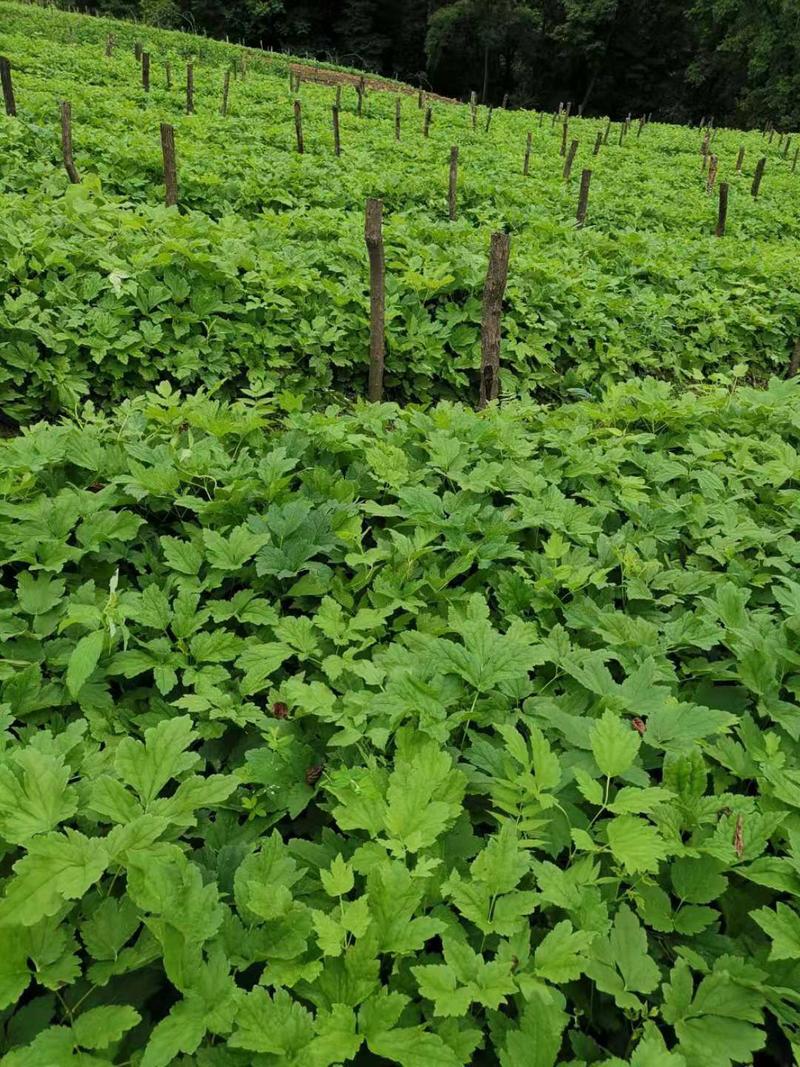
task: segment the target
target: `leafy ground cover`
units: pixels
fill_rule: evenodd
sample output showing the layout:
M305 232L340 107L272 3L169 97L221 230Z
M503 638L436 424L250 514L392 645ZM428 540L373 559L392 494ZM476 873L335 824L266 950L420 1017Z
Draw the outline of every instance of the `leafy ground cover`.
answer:
M388 281L388 381L390 396L418 401L474 397L479 340L480 295L490 231L503 227L512 233L512 261L505 322L504 388L509 395L562 396L577 388L598 393L605 384L641 373L692 381L729 376L734 365L758 380L785 369L800 330L794 247L800 227L794 153L755 133L719 130L712 145L732 192L728 236L715 239L716 196L708 196L700 166L700 132L652 123L638 137L635 123L621 148L616 123L597 158L591 152L605 119L571 120L570 131L581 144L570 181L562 180L561 132L548 116L498 110L490 118L482 108L473 131L468 108L436 102L429 139L415 100L403 99L402 140L394 141L394 96L369 93L360 118L352 90L342 96L342 157L332 155L331 87L301 86L306 153L297 155L285 57L251 56L246 76L232 83L228 117L219 116L223 71L240 51L202 39L2 3L0 50L12 58L19 116L0 119L0 245L5 298L0 306L0 407L16 422L67 409L87 394L106 406L166 378L183 387L214 383L234 397L242 387L321 397L364 393L367 341L363 202L373 194L385 201ZM158 126L162 119L175 123L180 167L180 212L164 210ZM60 159L57 106L62 97L72 102L76 161L83 183L70 189ZM588 228L573 227L578 179L584 166L594 168ZM447 218L447 173L450 145L460 145L459 219ZM143 92L131 45L140 37L152 53L151 92ZM196 114L184 115L183 62L195 58ZM762 194L755 202L749 194L753 170L762 153L769 158ZM527 132L534 134L530 176L521 174ZM109 28L118 38L113 58L102 56ZM172 62L173 89L164 88L164 62ZM742 175L734 172L740 144L747 150Z
M523 402L480 414L446 403L425 412L387 405L274 416L265 403L182 398L165 386L106 417L88 410L74 423L35 426L0 447L2 601L0 825L5 881L0 910L0 967L6 1064L366 1065L548 1067L557 1063L727 1067L759 1055L784 1063L798 1030L800 839L798 835L798 452L800 397L796 383L688 394L651 380L613 388L601 404L582 402L550 411Z

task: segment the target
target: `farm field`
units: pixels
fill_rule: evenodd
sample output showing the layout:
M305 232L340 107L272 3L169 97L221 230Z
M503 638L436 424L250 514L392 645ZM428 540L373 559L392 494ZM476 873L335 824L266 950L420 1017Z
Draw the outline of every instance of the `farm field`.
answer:
M131 24L0 2L0 55L10 58L17 115L0 114L0 851L0 1067L336 1067L590 1067L708 1067L792 1063L800 1054L800 494L800 386L786 373L800 337L798 138L719 129L708 145L730 190L726 235L716 237L718 193L701 169L702 131L633 121L624 139L605 118L569 119L579 154L565 180L561 124L539 113L471 108L436 99L425 137L425 109L403 88L397 141L395 92L341 93L341 156L333 154L333 86L306 82L289 92L290 58ZM491 233L509 232L512 252L502 320L501 399L478 412L482 298ZM366 403L371 306L363 211L369 196L383 200L386 265L386 402ZM175 127L179 205L165 207L160 123ZM75 177L62 164L58 101L71 102ZM459 145L457 218L448 216L450 146ZM575 227L578 184L593 169L586 226ZM186 115L185 62L193 61L195 113ZM143 90L135 43L150 54L150 90ZM300 99L305 152L297 152L294 99ZM759 196L751 196L754 168L767 158Z

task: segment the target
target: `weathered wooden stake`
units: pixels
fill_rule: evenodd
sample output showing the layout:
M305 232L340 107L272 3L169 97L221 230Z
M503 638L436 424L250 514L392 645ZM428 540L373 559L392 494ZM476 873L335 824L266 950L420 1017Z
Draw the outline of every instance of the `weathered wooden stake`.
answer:
M338 111L341 107L341 102L342 88L341 84L337 84L336 88L335 99L335 106Z
M568 121L566 118L562 125L562 132L560 154L562 157L566 156L567 149L568 127Z
M6 114L13 117L17 115L10 62L5 56L0 56L0 81L2 85Z
M333 129L334 151L337 157L341 155L340 125L339 116L339 109L335 104L332 108L332 123Z
M73 160L73 153L71 119L71 103L63 100L60 105L61 133L62 155L65 169L72 184L80 184L80 177Z
M798 158L800 155L800 146L795 151L795 153L791 169L791 173L795 173L797 168Z
M300 154L304 154L304 142L302 120L302 106L299 99L295 99L294 104L294 116L297 152Z
M481 367L479 409L483 409L491 401L496 400L499 395L501 328L503 298L507 282L510 247L510 239L508 233L492 233L489 260L483 294L483 307L481 337Z
M588 207L589 194L592 172L590 169L584 169L582 173L576 219L577 228L584 228Z
M356 86L357 98L357 115L362 118L363 115L364 90L361 83Z
M770 132L768 143L769 144L771 145L774 137L775 131L773 128Z
M745 147L741 146L738 154L736 166L736 173L741 173L742 168L745 155Z
M428 138L432 119L432 108L429 104L425 109L425 113L423 127L423 133L425 138Z
M165 191L165 202L168 207L177 205L178 199L178 189L174 129L172 125L165 123L161 123L161 136L163 163Z
M418 93L418 108L421 109L423 108L424 100L424 96L425 96L424 92L420 89Z
M603 140L603 135L602 131L598 131L594 147L593 153L595 156L599 155L602 146Z
M528 176L529 174L531 150L532 148L532 133L529 131L527 135L526 146L524 161L523 172L524 176Z
M382 229L382 200L369 198L366 206L365 235L370 267L370 358L368 388L369 401L380 402L383 395L383 383L385 352L385 287L384 274L385 268Z
M711 155L708 173L706 189L709 196L712 192L716 181L718 166L718 159L716 155Z
M621 122L620 126L619 143L619 147L623 146L626 130L626 126L625 122Z
M459 150L457 146L452 146L450 154L449 187L449 217L452 222L457 218L457 190L458 168Z
M571 143L565 162L563 169L563 177L566 181L570 176L572 167L579 145L579 141L575 138Z
M490 128L491 123L493 114L493 108L491 105L488 110L487 115L485 127L485 133L488 133Z
M751 189L752 196L757 199L759 192L766 164L766 157L762 157L757 164Z
M790 135L787 135L783 153L783 159L787 158L790 145L792 139Z
M725 236L728 205L729 186L727 182L721 182L719 188L719 204L718 219L715 233L718 238Z
M142 87L145 92L150 92L150 54L147 52L142 52L141 65Z
M223 117L227 116L231 73L229 69L224 72L223 90L222 94L221 113Z
M186 111L188 115L194 113L194 71L192 63L188 63L186 70L187 79L186 82Z
M400 142L401 136L401 97L398 95L395 102L395 139Z
M113 34L108 34L106 42L105 52L105 56L108 58L112 57L113 53L114 43L115 43Z
M565 114L567 119L569 118L571 113L572 103L571 101L567 101L566 109Z
M143 48L142 43L138 41L134 43L134 52L135 58L137 62L141 62L143 52Z
M501 105L503 110L507 109L508 105L509 98L509 94L505 93L503 97L502 105Z

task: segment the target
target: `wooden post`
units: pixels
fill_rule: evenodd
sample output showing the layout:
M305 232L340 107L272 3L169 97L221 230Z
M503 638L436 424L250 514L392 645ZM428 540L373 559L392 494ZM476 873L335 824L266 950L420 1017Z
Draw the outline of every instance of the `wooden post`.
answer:
M457 218L457 186L459 149L452 145L450 155L449 188L449 217L452 222Z
M541 128L543 124L544 114L544 112L540 112L539 123L539 128Z
M334 151L337 157L341 155L340 125L339 118L339 109L335 104L332 108L332 123L333 129Z
M795 153L791 169L791 173L795 173L797 168L798 158L800 155L800 146L795 151Z
M745 147L741 146L738 154L736 166L736 173L741 173L742 168L745 155Z
M194 113L194 81L193 64L188 62L186 69L187 80L186 81L186 113L190 114Z
M488 133L490 128L491 123L493 114L493 108L491 105L488 110L487 115L485 127L485 133Z
M378 402L382 401L385 351L385 314L384 251L382 231L382 200L369 198L366 206L365 235L370 267L370 359L368 389L369 401Z
M2 85L6 114L13 117L17 115L10 62L5 56L0 56L0 81Z
M588 169L584 169L582 173L578 204L576 219L577 228L583 228L587 215L590 185L592 175L592 171Z
M73 154L71 120L71 104L67 101L61 101L60 108L62 153L65 169L72 184L80 184L80 177L73 160Z
M471 104L471 122L473 131L476 130L477 122L477 104Z
M603 144L607 146L608 142L612 124L610 118L608 119L603 139Z
M481 367L479 409L483 409L491 401L496 400L499 394L499 379L502 307L507 280L510 246L510 241L508 233L492 233L489 260L483 295L483 307L481 337Z
M428 105L425 110L425 114L423 128L424 137L428 139L432 116L432 109L430 105Z
M361 83L356 86L357 98L357 115L362 118L363 115L363 110L364 90Z
M424 93L421 88L418 93L418 108L421 110L424 104Z
M224 76L221 109L221 114L223 117L227 116L231 73L229 69L226 69Z
M105 55L108 58L112 57L113 53L114 42L114 38L113 34L108 34L106 42Z
M716 181L718 166L718 157L711 154L706 189L709 196L712 192Z
M297 152L300 154L304 154L304 142L302 122L302 107L299 99L295 99L294 104L294 116Z
M719 188L719 206L718 219L715 233L718 238L724 237L726 230L729 186L727 182L721 182Z
M637 139L640 137L645 124L645 119L643 115L639 121L637 133Z
M579 145L579 141L575 139L571 142L563 169L563 177L566 181L570 176L572 167Z
M147 52L142 52L141 65L142 87L145 92L150 92L150 54Z
M602 131L598 131L594 147L593 153L595 156L599 155L603 141L603 135Z
M138 41L134 43L134 52L135 58L137 62L141 62L143 52L143 48L142 43Z
M172 125L165 123L161 123L161 136L163 163L165 191L165 202L168 207L177 205L178 200L178 191L176 158L174 134L174 129Z
M626 126L624 122L621 122L620 126L619 143L619 147L623 146L626 129Z
M501 105L503 110L506 110L508 106L509 94L505 93L503 97L502 105Z
M562 131L560 155L565 158L567 151L568 125L568 121L566 118L562 125Z
M530 160L532 145L532 133L529 131L527 135L526 147L524 159L523 174L528 177L529 174Z
M783 153L783 158L786 159L788 155L789 148L792 140L791 136L787 134L786 140Z
M759 192L766 164L766 158L762 157L757 164L751 189L752 197L757 199Z
M771 129L768 142L771 146L774 137L775 131L774 129Z
M795 345L788 369L787 376L790 378L796 376L800 367L800 341L799 339Z
M566 106L566 110L565 114L567 119L569 118L571 113L572 103L571 101L568 101Z
M401 97L398 95L395 102L395 139L400 142L401 136Z

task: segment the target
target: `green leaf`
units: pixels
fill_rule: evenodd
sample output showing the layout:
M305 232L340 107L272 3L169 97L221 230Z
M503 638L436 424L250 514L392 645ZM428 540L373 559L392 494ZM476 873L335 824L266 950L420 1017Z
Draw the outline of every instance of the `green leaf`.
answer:
M769 958L773 960L800 959L800 917L789 905L778 902L774 911L766 907L751 912L751 917L771 937L772 945Z
M185 751L196 738L191 718L187 715L164 720L146 730L144 743L129 737L123 738L116 749L115 766L120 776L137 794L146 809L153 802L167 782L195 766L200 757L195 753Z
M641 818L631 815L622 815L611 820L607 825L608 841L615 859L628 873L656 872L660 862L668 856L669 852L668 846L655 827Z
M569 920L563 920L555 925L538 946L534 955L534 969L539 976L551 982L558 984L576 980L584 971L588 962L587 951L593 940L595 935L589 932L580 930L574 932L572 924Z
M70 656L66 674L66 683L68 691L72 697L76 697L96 667L104 647L105 639L105 632L98 630L84 636L77 643Z
M623 774L630 769L637 755L641 741L637 732L617 714L608 709L604 713L601 719L595 723L590 732L591 747L596 763L602 774L608 777L616 777Z
M138 1012L130 1006L122 1005L106 1005L90 1009L77 1017L71 1025L77 1044L86 1049L104 1049L119 1040L123 1034L138 1024L141 1018Z

